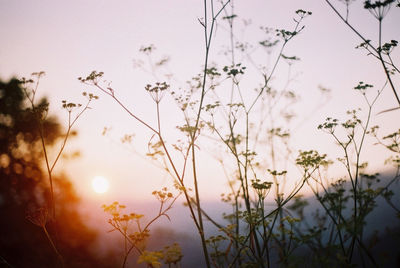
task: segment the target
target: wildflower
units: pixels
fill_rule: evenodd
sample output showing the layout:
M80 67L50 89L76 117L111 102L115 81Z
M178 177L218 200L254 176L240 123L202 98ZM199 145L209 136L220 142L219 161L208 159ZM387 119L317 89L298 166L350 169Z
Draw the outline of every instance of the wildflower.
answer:
M148 264L149 265L154 268L157 268L161 267L161 263L160 260L163 256L164 255L160 252L156 251L153 252L149 251L144 251L139 257L138 262L139 264L144 263Z
M29 212L26 217L26 218L34 224L40 227L44 228L47 222L48 218L48 212L46 207L42 207L32 212Z
M174 244L170 246L166 246L163 251L163 255L164 263L167 264L176 264L182 259L183 255L181 251L181 247L176 243L174 243Z

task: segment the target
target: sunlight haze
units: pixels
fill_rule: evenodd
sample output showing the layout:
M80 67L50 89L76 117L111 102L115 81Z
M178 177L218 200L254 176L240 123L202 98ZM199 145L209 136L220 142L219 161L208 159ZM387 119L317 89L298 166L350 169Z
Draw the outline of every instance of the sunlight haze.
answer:
M76 125L79 135L68 143L67 151L81 151L80 161L66 160L55 169L67 173L74 182L77 191L84 194L87 183L97 174L104 174L113 186L110 190L111 199L132 196L149 200L152 191L166 185L173 186L170 177L146 156L150 133L131 118L107 96L80 83L77 78L88 74L93 70L103 71L107 79L127 106L152 125L156 124L154 104L143 88L147 83L156 81L152 75L136 67L134 63L140 57L139 48L152 44L156 47L155 55L171 57L168 70L173 76L170 83L175 91L183 87L186 81L202 70L204 43L201 24L197 21L203 17L201 1L12 1L2 0L0 4L0 76L4 81L12 77L28 77L32 72L45 71L46 75L41 81L38 95L50 97L50 112L59 115L62 122L67 117L60 108L62 99L83 102L81 91L90 91L101 98L91 105L92 109L83 116ZM257 42L261 37L260 26L290 28L293 22L291 18L297 9L311 10L313 14L304 21L305 29L287 47L286 55L295 55L302 60L292 66L294 77L291 86L302 98L293 108L299 114L291 127L296 133L293 137L292 144L296 150L316 149L330 153L335 158L336 148L331 138L315 129L328 115L344 119L347 109L364 105L361 96L351 90L360 81L365 81L380 88L384 85L379 64L371 57L367 57L365 51L353 49L361 42L333 13L323 1L287 1L236 1L235 10L239 16L236 24L239 30L238 37L250 42ZM199 146L199 155L205 162L199 161L200 187L205 199L217 199L227 186L227 181L217 160L219 149L207 147L208 139L201 139ZM170 145L175 142L175 126L182 123L180 113L171 100L171 96L166 96L162 103L163 129ZM211 51L211 62L218 63L220 67L229 64L229 59L221 52L228 35L226 25L217 25ZM350 17L365 36L370 36L377 25L368 12L354 8L354 13L350 13ZM391 12L385 21L384 39L400 39L400 14L397 8ZM379 99L374 113L397 106L388 87ZM384 122L388 131L392 130L390 122L399 118L399 110L374 117L375 122ZM259 85L260 75L253 71L242 83L251 89ZM273 84L280 88L286 76L284 63L277 72ZM253 60L270 66L266 54L259 50L254 52ZM372 148L370 152L366 152L379 168L384 158L373 158L380 153L378 148ZM318 85L331 90L329 99L319 96ZM134 134L130 144L120 142L124 134ZM251 24L245 30L243 20ZM105 135L101 135L105 127L109 129ZM334 171L338 174L344 171Z

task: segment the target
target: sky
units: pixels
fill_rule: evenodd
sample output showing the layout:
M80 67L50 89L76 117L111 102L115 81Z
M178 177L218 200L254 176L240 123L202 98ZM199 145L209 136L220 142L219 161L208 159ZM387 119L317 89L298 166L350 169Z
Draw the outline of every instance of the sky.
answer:
M150 97L144 90L145 84L156 82L157 78L152 74L145 56L139 52L140 47L152 44L156 47L154 58L170 57L167 69L159 70L163 74L173 74L170 85L176 92L185 88L185 82L200 72L204 61L204 33L199 21L204 17L202 1L186 0L109 1L103 0L90 1L18 0L0 0L0 79L7 80L13 77L28 77L32 72L45 71L47 75L42 78L38 95L50 97L50 113L58 115L62 123L67 121L66 114L61 108L61 100L84 103L83 91L92 92L100 97L79 120L75 127L79 135L67 144L67 153L78 149L81 155L78 160L61 160L55 172L64 172L72 179L78 192L84 198L100 204L117 200L150 199L152 191L167 185L171 187L171 178L145 155L152 134L134 120L107 96L93 88L80 83L76 78L90 74L91 70L103 71L120 98L134 113L152 125L156 124L155 107ZM235 36L240 40L255 44L264 38L260 26L292 29L294 12L299 9L312 11L312 15L304 20L305 29L288 44L285 55L295 55L302 60L292 67L293 78L289 86L302 97L292 108L299 114L291 128L293 132L292 145L295 150L317 149L330 154L334 160L339 152L331 138L315 129L327 116L344 118L347 110L365 106L362 97L351 90L360 80L375 85L378 90L385 82L383 72L378 62L364 51L354 49L361 41L334 13L324 1L288 0L277 1L237 0L234 4L234 12L239 16L235 21ZM204 138L199 145L199 168L200 190L206 200L216 200L227 186L222 169L215 160L219 149L213 147ZM380 111L397 106L390 89L386 88L377 102L374 112L373 123L381 123L386 134L399 128L400 111L376 115ZM349 19L368 39L377 40L377 21L365 10L361 9L361 1L357 1L351 6ZM223 51L229 43L226 21L219 21L211 44L210 62L222 67L231 63ZM162 102L163 129L170 145L176 141L176 125L182 123L182 117L169 95ZM384 21L383 41L400 40L400 8L393 7ZM365 153L365 158L373 160L372 167L378 169L382 165L385 155L377 146L369 146ZM104 176L110 180L110 190L104 194L94 193L90 186L94 176ZM251 89L258 86L263 77L248 65L248 74L242 78L243 85ZM258 49L251 55L254 61L270 68L275 54ZM272 83L276 88L282 88L286 81L287 66L281 62ZM320 98L319 85L330 89L330 99ZM122 144L120 140L126 134L134 134L132 144ZM395 51L392 56L395 62L400 60L399 52ZM344 5L337 1L333 3L343 12ZM145 70L137 67L138 60L143 60ZM105 127L109 130L106 135L101 135ZM393 79L398 86L400 81L398 77ZM179 154L173 154L179 163ZM333 171L337 174L343 171Z

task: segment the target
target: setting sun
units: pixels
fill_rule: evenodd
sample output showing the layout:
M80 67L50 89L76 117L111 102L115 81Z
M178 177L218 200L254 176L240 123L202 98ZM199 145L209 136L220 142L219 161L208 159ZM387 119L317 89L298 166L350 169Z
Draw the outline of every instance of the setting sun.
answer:
M109 182L105 177L99 176L97 176L93 178L92 182L92 186L93 190L97 193L104 193L108 191L109 187Z
M400 236L400 0L292 0L278 1L214 0L192 1L129 0L111 1L0 0L0 159L0 268L137 267L261 267L400 267Z

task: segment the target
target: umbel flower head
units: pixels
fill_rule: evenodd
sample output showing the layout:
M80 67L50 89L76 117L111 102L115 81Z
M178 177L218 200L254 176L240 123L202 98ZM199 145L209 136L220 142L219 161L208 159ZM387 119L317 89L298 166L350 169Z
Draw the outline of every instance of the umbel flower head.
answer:
M370 12L376 19L381 20L386 16L390 9L392 3L396 1L394 0L386 0L380 1L382 0L376 1L374 1L368 0L364 2L364 8L370 11Z
M151 96L153 100L157 103L159 103L164 95L165 91L171 86L165 82L158 82L154 85L148 84L145 86L145 90L150 93Z
M27 213L26 218L34 224L40 227L45 227L46 224L48 219L48 211L46 207L41 207L41 208L31 211Z

